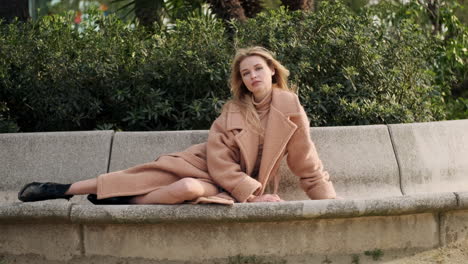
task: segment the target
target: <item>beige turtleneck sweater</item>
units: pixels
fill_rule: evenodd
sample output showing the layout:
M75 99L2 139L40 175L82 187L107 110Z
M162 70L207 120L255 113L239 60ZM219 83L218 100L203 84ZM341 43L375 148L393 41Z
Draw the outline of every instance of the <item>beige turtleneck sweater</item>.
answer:
M272 93L270 90L270 93L266 96L260 102L256 102L253 96L252 97L252 102L259 116L261 125L264 132L266 129L266 127L268 119L268 115L270 110L270 106L272 98ZM259 139L258 154L256 162L251 176L254 178L257 178L260 166L262 156L264 139L264 134L260 135L259 134Z

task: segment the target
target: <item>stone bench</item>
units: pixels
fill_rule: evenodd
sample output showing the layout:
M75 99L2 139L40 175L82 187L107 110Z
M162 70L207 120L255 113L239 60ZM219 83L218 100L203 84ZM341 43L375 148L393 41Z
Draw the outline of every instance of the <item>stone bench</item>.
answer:
M0 255L7 261L43 263L89 263L93 261L106 263L197 263L321 263L328 260L334 263L350 263L356 256L366 261L365 251L380 250L384 252L383 261L468 239L468 120L425 123L312 128L311 135L321 158L334 183L338 194L345 199L315 201L309 200L298 186L298 180L283 163L280 169L282 176L279 195L287 202L270 203L236 204L232 206L210 205L138 205L94 206L81 197L75 197L69 202L63 200L23 203L16 201L17 192L22 185L33 180L40 181L73 182L150 161L162 154L181 150L189 146L206 140L208 131L132 132L120 132L106 131L0 134L0 231Z

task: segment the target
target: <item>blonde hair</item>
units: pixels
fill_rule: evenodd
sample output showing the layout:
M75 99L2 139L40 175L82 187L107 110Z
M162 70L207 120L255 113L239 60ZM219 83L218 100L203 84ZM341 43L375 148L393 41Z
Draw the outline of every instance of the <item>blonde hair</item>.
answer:
M289 70L284 67L279 61L274 58L272 53L265 48L258 46L253 47L238 49L231 64L231 73L229 83L230 91L231 89L232 99L225 105L236 104L240 109L245 118L246 122L252 126L255 132L263 135L263 130L261 126L259 117L255 108L252 102L252 93L247 88L243 82L240 70L240 63L246 58L252 56L258 56L264 59L268 66L274 69L275 74L272 77L272 89L280 89L288 91L295 92L288 87L288 83Z

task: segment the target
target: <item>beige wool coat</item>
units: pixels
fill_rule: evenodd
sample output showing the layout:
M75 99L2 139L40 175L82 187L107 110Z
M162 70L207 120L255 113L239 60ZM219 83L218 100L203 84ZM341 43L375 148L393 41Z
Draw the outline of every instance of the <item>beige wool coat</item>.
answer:
M258 155L259 135L251 129L240 112L236 105L232 104L227 107L211 126L207 143L194 145L183 151L162 156L152 162L136 166L125 170L98 175L98 199L117 196L141 195L155 190L185 177L190 177L219 186L220 193L216 196L202 197L190 202L195 203L212 203L231 204L235 202L245 202L251 194L258 195L264 194L267 184L273 183L273 193L277 192L280 178L277 172L282 159L287 153L287 163L291 171L300 178L300 186L311 199L332 199L336 196L334 188L328 174L323 167L309 133L309 122L305 112L296 94L273 87L272 97L264 139L263 151L257 179L251 177Z

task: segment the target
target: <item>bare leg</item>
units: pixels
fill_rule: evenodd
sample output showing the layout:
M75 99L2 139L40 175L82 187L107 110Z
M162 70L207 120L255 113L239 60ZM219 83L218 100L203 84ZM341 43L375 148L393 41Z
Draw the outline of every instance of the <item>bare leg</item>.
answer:
M65 194L70 195L94 194L98 193L97 192L97 180L98 179L95 178L76 182L72 184Z
M138 196L132 199L131 203L140 204L176 204L181 203L187 200L192 200L204 196L216 195L218 193L218 189L215 185L208 183L192 178L184 178L180 180L151 192L144 195Z

